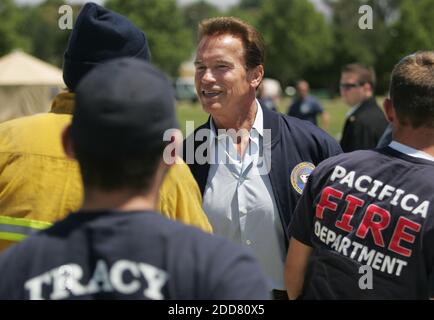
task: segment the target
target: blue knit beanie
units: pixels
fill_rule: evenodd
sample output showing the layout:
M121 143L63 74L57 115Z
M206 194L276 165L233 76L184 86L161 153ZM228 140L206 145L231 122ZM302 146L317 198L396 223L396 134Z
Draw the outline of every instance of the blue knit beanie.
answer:
M133 57L147 61L150 61L150 52L146 38L143 32L136 27L125 17L100 6L94 3L86 3L80 12L70 36L67 48L64 54L63 75L64 81L70 91L74 92L78 83L91 69L105 61L116 58L123 57Z

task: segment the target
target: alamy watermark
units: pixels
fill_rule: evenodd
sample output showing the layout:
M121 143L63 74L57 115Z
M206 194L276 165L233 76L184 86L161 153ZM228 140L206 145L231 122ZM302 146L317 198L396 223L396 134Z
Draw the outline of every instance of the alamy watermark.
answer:
M58 20L58 27L62 30L73 30L73 8L69 5L65 4L59 7L58 12L60 16ZM358 13L362 15L359 19L358 25L361 30L373 30L373 8L369 5L363 5L358 8Z
M58 22L58 27L62 30L72 30L73 28L73 10L71 6L69 5L63 5L59 7L58 12L60 16Z
M253 162L256 168L255 173L261 175L267 175L271 167L271 129L263 129L262 135L258 139L258 146L251 141L249 131L245 129L236 130L234 129L218 129L216 133L208 128L203 128L194 132L194 121L186 121L186 139L183 147L177 144L173 141L173 137L177 134L182 136L178 129L170 129L165 131L163 141L170 143L165 147L163 154L163 160L169 164L177 162L177 155L185 160L186 164L191 164L195 163L199 165L210 164L225 164L229 165L234 164L234 161L239 161L244 157L248 156ZM244 155L240 156L236 147L240 139L246 138L247 136L249 140Z
M359 18L358 25L361 30L372 30L373 28L373 10L371 6L369 5L363 5L359 7L358 13L363 15Z
M359 268L359 274L362 274L358 282L359 288L362 290L372 290L373 288L373 271L372 267L367 265L364 265Z

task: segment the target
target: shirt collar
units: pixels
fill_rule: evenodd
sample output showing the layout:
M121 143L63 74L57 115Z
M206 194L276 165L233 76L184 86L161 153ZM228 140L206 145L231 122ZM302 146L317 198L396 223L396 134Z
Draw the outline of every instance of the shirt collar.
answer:
M348 118L354 114L359 107L360 107L361 103L359 103L355 105L350 108L350 109L346 114L346 118Z
M252 129L254 129L258 132L260 136L263 136L263 113L262 108L258 100L256 98L257 110L257 111L254 123L253 124Z
M264 128L263 119L263 113L262 108L258 100L256 99L257 110L254 123L253 124L252 129L255 129L260 136L263 136L263 126ZM211 141L214 141L216 137L217 138L219 137L217 134L217 129L214 124L214 122L211 115L210 122L210 135ZM250 132L251 136L252 132Z
M52 103L51 110L52 113L65 114L72 114L74 110L75 100L75 94L70 92L62 92L57 95L54 99Z
M425 152L415 149L406 145L400 143L396 141L392 141L389 145L389 147L400 152L412 157L419 158L427 160L434 162L434 157Z

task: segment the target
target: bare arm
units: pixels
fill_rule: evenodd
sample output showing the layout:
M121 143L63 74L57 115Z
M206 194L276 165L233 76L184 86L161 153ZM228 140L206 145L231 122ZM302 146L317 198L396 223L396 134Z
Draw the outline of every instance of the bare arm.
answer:
M296 299L300 294L303 287L305 274L309 258L313 250L314 249L293 238L290 240L290 244L287 256L285 268L285 283L289 299L292 300Z

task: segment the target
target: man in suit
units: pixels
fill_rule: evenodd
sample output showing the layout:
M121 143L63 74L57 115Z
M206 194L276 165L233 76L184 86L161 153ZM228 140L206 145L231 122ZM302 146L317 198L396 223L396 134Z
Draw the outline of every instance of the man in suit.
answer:
M316 125L317 125L317 116L321 115L322 127L326 130L328 129L330 120L330 116L328 112L327 112L316 98L309 94L310 87L308 82L304 80L299 80L296 86L297 92L297 96L293 103L290 105L287 115L296 117L300 119L309 121Z
M375 78L375 73L373 69L358 63L353 63L345 66L342 70L340 82L340 92L343 99L351 108L347 115L340 144L344 152L350 152L355 150L375 148L387 125L387 121L383 113L377 104L374 96Z

